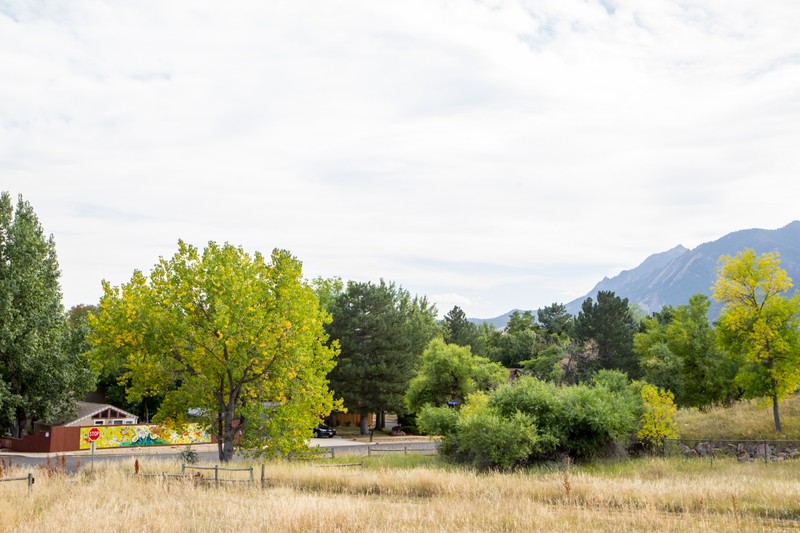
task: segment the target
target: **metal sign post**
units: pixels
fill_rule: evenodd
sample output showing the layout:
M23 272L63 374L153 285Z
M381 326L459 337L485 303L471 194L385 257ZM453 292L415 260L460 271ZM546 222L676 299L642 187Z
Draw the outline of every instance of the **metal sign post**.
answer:
M94 466L94 455L96 446L95 444L96 440L100 437L100 430L94 426L88 433L88 437L90 441L91 453L91 474L93 478Z

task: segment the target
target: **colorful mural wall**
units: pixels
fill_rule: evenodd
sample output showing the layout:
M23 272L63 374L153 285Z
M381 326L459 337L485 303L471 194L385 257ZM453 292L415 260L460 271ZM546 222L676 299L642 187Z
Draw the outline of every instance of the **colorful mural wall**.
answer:
M100 432L100 436L96 441L96 448L136 447L141 446L166 445L182 445L200 443L211 443L211 437L209 433L201 428L196 424L188 424L179 431L154 425L128 425L106 426L95 426ZM94 427L80 427L80 449L90 449L90 440L87 433Z

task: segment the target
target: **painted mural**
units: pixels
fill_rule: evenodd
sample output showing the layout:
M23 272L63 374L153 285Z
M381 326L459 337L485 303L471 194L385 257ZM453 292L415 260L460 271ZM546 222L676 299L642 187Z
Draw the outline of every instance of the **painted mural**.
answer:
M100 430L100 436L96 441L96 448L134 447L160 445L182 445L211 442L211 438L208 432L202 429L196 424L188 424L179 431L154 425L128 425L106 426L93 426ZM94 427L82 427L80 431L80 449L90 449L90 440L87 433Z

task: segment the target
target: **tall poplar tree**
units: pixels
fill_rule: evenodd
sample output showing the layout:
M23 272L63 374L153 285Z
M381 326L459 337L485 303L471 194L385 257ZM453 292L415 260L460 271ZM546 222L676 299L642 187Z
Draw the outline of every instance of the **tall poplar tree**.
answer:
M250 256L242 248L210 242L203 252L181 241L178 252L170 260L160 259L148 278L136 270L128 283L117 288L105 283L99 311L91 317L93 351L90 356L100 369L123 369L122 380L130 380L127 396L132 402L159 393L166 394L155 421L184 421L190 408L198 411L217 439L219 459L226 462L232 458L235 443L255 454L278 455L302 448L321 418L338 405L328 387L326 376L335 363L336 346L327 346L324 324L329 318L310 285L303 280L301 263L286 251L275 249L269 262L259 253Z
M21 438L27 425L34 421L50 422L75 410L75 399L80 399L93 384L93 377L80 358L64 349L65 326L59 281L60 274L53 236L46 237L32 206L19 195L15 210L9 193L3 192L0 196L0 426L8 428L13 436Z
M784 269L779 267L780 258L778 253L768 253L757 256L753 250L747 249L733 257L725 256L720 257L716 283L712 286L714 298L724 305L718 324L717 330L720 343L733 354L743 357L745 363L740 369L737 380L750 396L768 396L772 400L775 429L779 434L782 430L779 409L779 402L794 391L800 383L800 296L786 294L794 285Z

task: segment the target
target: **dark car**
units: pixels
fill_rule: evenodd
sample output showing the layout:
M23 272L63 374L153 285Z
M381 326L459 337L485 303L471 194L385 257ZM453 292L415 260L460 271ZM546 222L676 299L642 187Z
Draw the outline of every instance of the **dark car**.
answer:
M314 438L320 438L324 437L331 438L335 436L336 432L335 428L330 427L325 424L321 423L318 427L313 430L313 434Z

